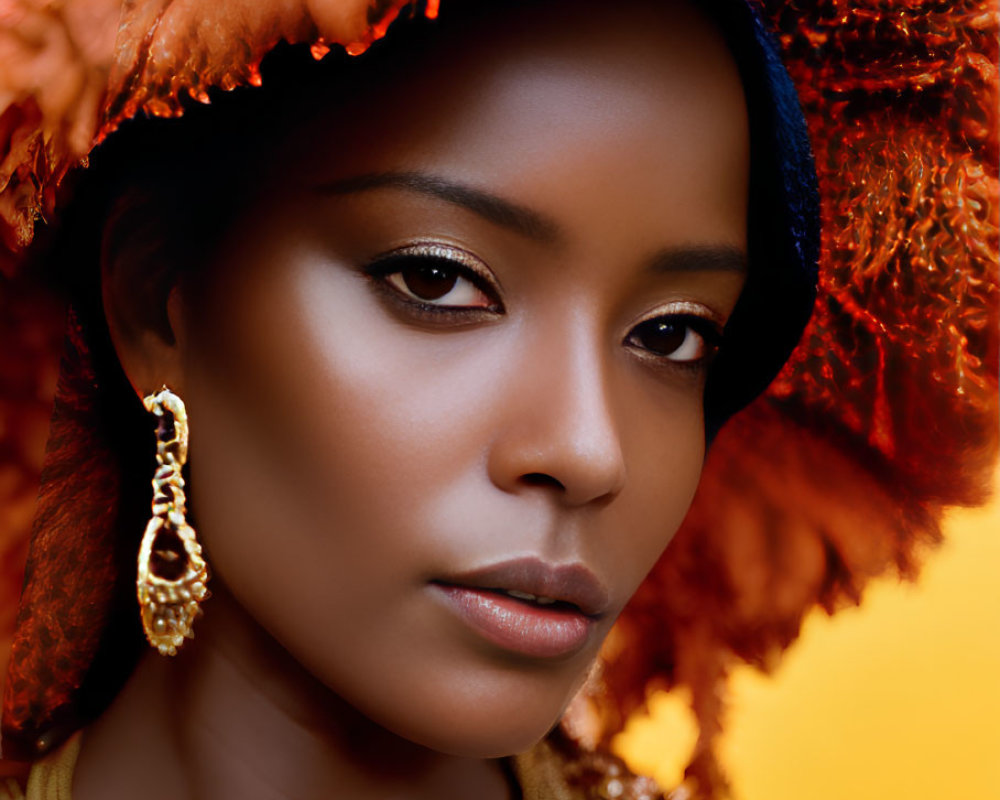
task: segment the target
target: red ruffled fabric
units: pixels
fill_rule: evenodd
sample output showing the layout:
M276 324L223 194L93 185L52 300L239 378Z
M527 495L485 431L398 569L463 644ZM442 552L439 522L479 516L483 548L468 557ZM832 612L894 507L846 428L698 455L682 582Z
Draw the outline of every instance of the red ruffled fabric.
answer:
M156 116L180 116L182 93L207 103L207 88L260 84L258 66L264 55L280 41L311 43L318 58L336 42L356 55L384 33L407 0L288 0L280 3L251 0L152 0L124 4L119 0L69 0L56 4L43 0L0 0L0 239L12 252L30 245L37 220L49 218L57 205L59 184L70 169L85 162L90 149L123 120L144 113ZM0 267L12 273L12 261L0 259Z
M118 0L70 0L57 6L42 0L0 0L0 240L12 252L30 244L36 221L49 217L55 208L57 185L68 169L80 162L92 148L106 89L120 7ZM13 260L0 258L0 265L9 276L13 270Z
M818 605L830 612L859 600L869 579L892 570L911 578L939 534L944 507L982 503L997 453L999 309L997 11L987 0L765 0L806 111L817 156L824 222L820 301L802 344L767 394L725 426L713 445L698 498L685 526L626 611L605 649L604 690L576 708L573 721L606 742L655 685L690 687L702 732L688 775L687 785L702 797L723 797L727 786L713 750L726 712L720 690L732 665L745 661L769 669L796 637L805 614ZM383 32L401 3L224 0L135 3L122 17L116 43L108 31L119 26L117 2L68 0L56 8L40 2L0 0L0 234L9 248L27 243L35 220L54 213L60 178L121 120L139 113L176 115L181 92L203 100L206 87L256 83L259 60L280 38L309 42L318 56L336 42L358 51ZM0 509L0 580L12 598L27 535L27 498L38 481L40 430L53 380L53 324L22 309L49 307L19 279L0 282ZM55 641L46 655L63 665L62 698L70 696L85 667L71 642ZM5 727L46 688L18 670L21 684L5 696ZM29 589L23 619L41 618L32 604L49 602L48 619L64 620L75 594L58 599ZM19 631L16 663L29 664L40 634L26 625ZM35 563L31 576L43 586L55 556ZM0 270L14 276L16 258L0 256Z

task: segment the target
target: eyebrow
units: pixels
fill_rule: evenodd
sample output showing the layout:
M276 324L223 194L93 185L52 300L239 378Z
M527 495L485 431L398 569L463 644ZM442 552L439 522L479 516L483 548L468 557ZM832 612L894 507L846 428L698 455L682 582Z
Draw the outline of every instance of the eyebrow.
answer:
M319 184L315 190L322 194L350 194L384 188L396 188L436 198L466 209L493 223L526 237L545 243L557 243L563 239L561 228L554 220L532 209L481 189L434 175L418 172L389 172L363 174ZM729 245L693 244L668 248L656 254L650 261L650 269L654 272L726 271L747 272L747 255L741 248Z
M556 222L533 210L486 191L471 186L435 176L416 172L384 172L365 174L322 184L316 189L323 194L347 194L389 187L410 191L439 199L464 208L491 222L528 238L547 243L554 243L562 238L559 226Z
M731 245L695 244L670 247L656 254L650 262L652 271L657 272L723 271L748 272L748 256L741 248Z

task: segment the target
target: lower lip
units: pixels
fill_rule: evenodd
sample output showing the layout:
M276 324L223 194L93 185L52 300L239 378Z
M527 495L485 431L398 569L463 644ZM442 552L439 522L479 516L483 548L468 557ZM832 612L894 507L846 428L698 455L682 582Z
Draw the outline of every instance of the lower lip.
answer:
M536 658L556 658L568 656L580 650L587 641L593 620L581 612L563 607L553 608L535 605L501 593L466 587L444 584L432 584L438 589L452 609L472 628L490 642L506 650Z

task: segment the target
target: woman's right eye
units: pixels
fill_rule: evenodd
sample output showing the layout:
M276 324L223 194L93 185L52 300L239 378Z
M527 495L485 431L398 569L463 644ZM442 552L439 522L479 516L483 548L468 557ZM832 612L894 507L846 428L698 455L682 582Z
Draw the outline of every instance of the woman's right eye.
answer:
M410 246L393 252L375 262L369 270L369 274L383 281L405 300L413 303L428 311L439 309L443 312L475 310L501 311L501 306L494 288L483 274L487 269L475 257L463 250L434 244Z
M400 292L420 302L453 308L458 307L470 307L487 308L492 305L490 299L468 279L461 276L457 268L449 264L444 260L432 260L414 259L416 263L386 276L386 280Z

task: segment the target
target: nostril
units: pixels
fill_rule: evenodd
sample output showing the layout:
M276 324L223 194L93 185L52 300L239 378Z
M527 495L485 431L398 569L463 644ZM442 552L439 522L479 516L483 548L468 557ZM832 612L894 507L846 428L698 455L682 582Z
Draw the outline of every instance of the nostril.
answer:
M547 474L535 472L523 475L521 481L530 486L535 486L552 487L564 490L565 486L557 479Z

